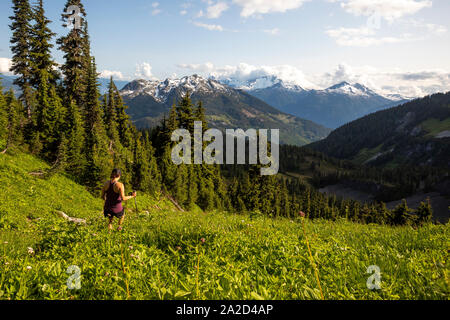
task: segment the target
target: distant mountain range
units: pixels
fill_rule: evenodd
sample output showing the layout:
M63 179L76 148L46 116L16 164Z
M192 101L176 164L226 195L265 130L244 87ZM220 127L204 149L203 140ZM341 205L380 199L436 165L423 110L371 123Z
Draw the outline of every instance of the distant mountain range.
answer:
M360 163L383 166L395 166L403 164L439 166L446 168L450 168L450 92L443 94L436 94L412 101L399 106L380 111L366 116L343 126L332 132L326 139L309 145L312 148L333 157L350 160Z
M281 111L307 119L331 128L336 128L344 124L368 114L374 112L409 101L411 99L398 94L394 95L381 95L363 85L357 83L353 84L346 82L342 82L323 90L310 89L306 89L298 85L285 82L275 76L264 76L258 78L242 81L232 78L219 80L220 82L245 91L254 96L277 108Z
M281 112L263 101L243 91L211 79L206 79L196 74L178 79L167 79L163 81L136 80L129 83L121 90L121 94L129 107L128 112L137 127L143 128L157 125L165 114L167 115L171 106L189 91L194 103L202 101L206 111L207 119L211 127L222 129L230 128L235 129L239 128L246 129L251 128L280 129L280 142L285 144L302 145L325 138L331 130L314 122Z
M5 91L10 90L11 88L16 92L20 91L19 90L18 88L13 85L14 78L16 78L13 76L9 76L1 74L0 75L0 80L3 87Z

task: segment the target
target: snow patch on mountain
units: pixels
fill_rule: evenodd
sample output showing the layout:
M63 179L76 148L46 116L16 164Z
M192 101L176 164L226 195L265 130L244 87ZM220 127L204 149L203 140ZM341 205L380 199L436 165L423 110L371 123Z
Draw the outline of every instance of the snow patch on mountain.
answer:
M340 83L323 90L324 93L333 93L342 94L350 96L362 96L367 97L376 96L377 94L372 90L368 88L363 85L357 83L353 84L351 84L347 82L342 82Z
M227 85L236 89L247 91L251 91L264 89L272 87L276 87L283 88L288 90L297 91L304 91L303 87L293 82L285 81L281 79L274 75L267 75L258 77L244 80L236 78L220 78L210 77L214 80Z
M224 92L222 93L230 92L232 89L212 79L206 79L198 75L192 75L177 79L167 79L162 81L154 80L145 80L141 79L132 81L121 90L121 94L129 98L133 98L140 95L149 95L159 102L165 103L174 90L178 90L183 95L190 91L191 94L199 92L212 94L216 92Z

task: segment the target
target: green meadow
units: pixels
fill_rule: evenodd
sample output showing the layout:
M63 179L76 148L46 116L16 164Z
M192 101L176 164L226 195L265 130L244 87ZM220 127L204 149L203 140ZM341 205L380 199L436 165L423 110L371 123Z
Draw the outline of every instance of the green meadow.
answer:
M138 195L138 212L131 201L127 204L124 230L108 233L102 213L102 202L66 176L58 174L45 178L31 173L47 169L46 164L30 155L14 152L0 156L0 180L3 190L0 194L0 299L344 299L449 299L449 226L428 224L420 228L357 224L344 220L335 221L279 218L273 219L255 212L248 215L241 215L230 212L203 212L199 209L188 212L178 211L170 201L161 195L152 196ZM367 273L367 268L373 265L380 267L380 289L368 290L367 283L373 273ZM55 211L62 211L72 217L86 219L86 225L77 225L60 218Z

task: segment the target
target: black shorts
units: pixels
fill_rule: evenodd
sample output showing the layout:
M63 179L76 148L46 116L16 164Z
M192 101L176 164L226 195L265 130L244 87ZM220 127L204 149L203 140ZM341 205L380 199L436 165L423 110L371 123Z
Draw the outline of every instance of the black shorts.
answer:
M108 218L112 218L115 217L119 219L121 219L124 215L124 208L121 212L117 213L113 213L112 211L108 210L105 209L104 212L104 216Z

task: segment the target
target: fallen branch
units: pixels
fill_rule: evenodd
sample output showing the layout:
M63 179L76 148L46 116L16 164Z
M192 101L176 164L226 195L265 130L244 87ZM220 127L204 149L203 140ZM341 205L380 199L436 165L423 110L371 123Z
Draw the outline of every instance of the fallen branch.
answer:
M165 193L165 195L175 206L179 211L184 212L184 209L178 204L174 198L169 195L170 194Z
M56 211L57 214L64 219L68 221L73 223L86 225L86 220L78 218L69 217L68 215L61 211Z
M37 172L30 172L29 175L36 176L42 176L46 173L39 171Z

